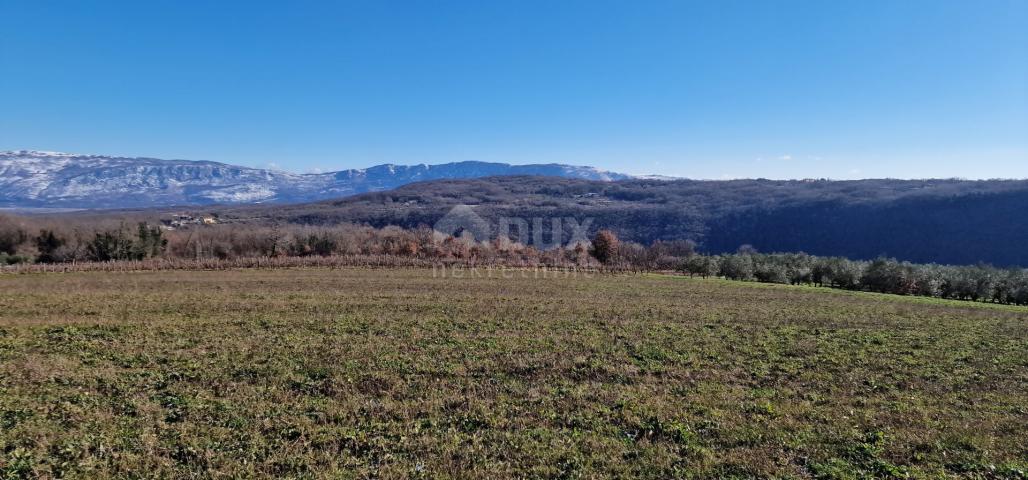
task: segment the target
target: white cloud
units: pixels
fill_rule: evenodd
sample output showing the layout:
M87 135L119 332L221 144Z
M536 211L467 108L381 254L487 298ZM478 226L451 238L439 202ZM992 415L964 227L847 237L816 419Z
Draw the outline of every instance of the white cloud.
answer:
M787 161L792 159L792 155L788 154L786 154L779 157L778 158L778 159L783 161Z

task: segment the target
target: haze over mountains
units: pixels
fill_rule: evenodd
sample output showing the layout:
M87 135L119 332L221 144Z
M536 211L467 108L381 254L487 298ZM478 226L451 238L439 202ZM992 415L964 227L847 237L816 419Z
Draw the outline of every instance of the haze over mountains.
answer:
M538 175L608 181L631 178L627 175L603 171L595 168L555 164L517 165L469 161L434 165L380 165L368 168L313 174L298 174L273 170L238 166L208 161L170 160L85 155L21 150L0 152L0 207L15 208L122 208L220 204L305 202L343 197L366 192L386 190L413 182L440 179L472 178L501 175Z

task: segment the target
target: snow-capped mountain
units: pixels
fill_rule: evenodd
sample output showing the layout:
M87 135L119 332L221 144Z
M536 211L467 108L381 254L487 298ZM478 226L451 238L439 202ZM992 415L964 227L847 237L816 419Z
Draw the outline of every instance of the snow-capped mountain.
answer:
M216 162L115 157L21 150L0 152L0 207L21 208L111 208L240 203L278 203L313 201L393 188L416 181L508 175L539 175L607 181L632 178L628 175L603 171L596 168L555 164L515 165L470 161L433 165L387 165L317 174L300 174L231 165Z

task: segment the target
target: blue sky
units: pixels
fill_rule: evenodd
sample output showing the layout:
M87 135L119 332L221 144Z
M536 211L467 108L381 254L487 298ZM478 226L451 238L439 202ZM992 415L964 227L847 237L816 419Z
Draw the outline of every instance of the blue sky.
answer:
M592 165L616 171L701 178L1028 177L1028 1L616 1L369 1L351 2L67 1L5 0L0 3L0 150L33 149L166 158L205 159L302 172L360 167L383 163L439 163L464 160Z

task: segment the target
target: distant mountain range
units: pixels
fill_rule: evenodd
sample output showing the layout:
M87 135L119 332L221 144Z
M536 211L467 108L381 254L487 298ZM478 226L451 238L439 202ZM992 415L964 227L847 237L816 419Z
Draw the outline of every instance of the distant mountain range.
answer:
M195 205L309 202L391 189L414 182L444 179L457 179L517 175L547 176L604 181L628 179L629 175L609 172L590 167L553 164L515 165L470 161L433 165L386 165L316 174L297 174L273 170L237 166L208 161L170 160L116 157L21 150L0 152L0 208L126 208Z

